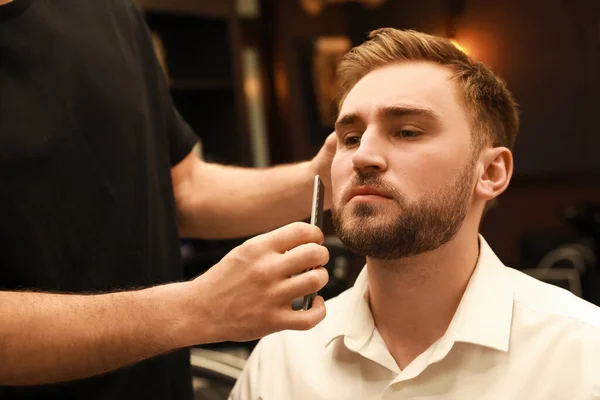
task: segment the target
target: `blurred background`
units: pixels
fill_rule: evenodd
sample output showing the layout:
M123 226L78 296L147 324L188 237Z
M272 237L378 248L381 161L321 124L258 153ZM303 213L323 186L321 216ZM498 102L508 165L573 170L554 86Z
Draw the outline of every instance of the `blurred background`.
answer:
M335 122L335 69L345 51L365 41L368 31L381 27L409 28L450 38L464 51L487 64L506 81L521 107L521 128L515 151L515 175L511 185L483 220L481 232L504 263L568 290L600 306L600 271L597 262L600 237L600 0L138 0L153 34L155 48L169 82L176 107L201 138L205 159L228 164L260 167L309 159L317 152ZM195 381L198 399L222 399L227 394L254 343L224 344L194 348ZM324 227L332 257L328 267L332 280L322 295L329 299L350 286L365 261L347 252L334 237L328 214ZM245 238L223 241L183 241L182 250L189 277L199 275Z

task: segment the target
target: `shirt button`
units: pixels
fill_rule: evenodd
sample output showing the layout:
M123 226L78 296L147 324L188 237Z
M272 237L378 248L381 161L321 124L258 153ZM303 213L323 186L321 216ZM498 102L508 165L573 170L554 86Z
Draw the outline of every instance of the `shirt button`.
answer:
M400 391L403 387L403 383L401 382L397 382L392 385L393 390L398 391Z

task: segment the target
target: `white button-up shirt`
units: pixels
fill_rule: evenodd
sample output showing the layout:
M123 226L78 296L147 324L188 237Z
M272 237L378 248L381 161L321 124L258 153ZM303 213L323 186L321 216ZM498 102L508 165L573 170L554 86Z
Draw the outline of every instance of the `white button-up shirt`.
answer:
M504 266L484 240L480 236L480 254L476 268L446 333L404 369L400 370L375 326L368 302L367 268L363 269L353 287L327 303L327 317L318 326L307 332L287 331L271 335L261 340L251 356L229 399L296 400L446 399L551 400L600 399L600 309L565 290L539 281L514 269Z

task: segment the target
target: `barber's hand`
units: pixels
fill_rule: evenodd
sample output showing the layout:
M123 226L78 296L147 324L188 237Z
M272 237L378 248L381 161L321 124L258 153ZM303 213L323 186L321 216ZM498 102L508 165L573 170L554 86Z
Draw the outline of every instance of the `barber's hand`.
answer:
M328 250L320 244L324 241L323 234L319 228L305 223L294 223L268 233L252 238L230 252L217 264L205 273L191 282L196 292L196 306L201 319L195 329L211 331L211 341L246 341L256 339L281 330L308 330L324 319L326 312L323 299L319 296L314 300L312 308L307 311L294 311L291 306L293 299L319 291L328 281L328 271L323 267L329 260ZM316 268L298 275L309 268ZM208 315L207 320L202 317Z
M313 175L320 175L326 190L325 195L325 209L329 209L332 203L331 180L331 165L336 152L337 144L337 138L335 132L327 137L324 144L316 156L310 161L310 165Z

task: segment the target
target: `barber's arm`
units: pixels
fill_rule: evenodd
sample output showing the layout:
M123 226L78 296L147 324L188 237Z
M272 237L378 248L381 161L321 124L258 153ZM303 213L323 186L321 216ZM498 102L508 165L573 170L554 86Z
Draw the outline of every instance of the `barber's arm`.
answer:
M224 166L205 162L192 153L172 169L174 191L177 205L179 230L182 237L212 238L227 238L248 236L273 229L296 220L300 220L309 216L314 178L317 174L321 175L326 185L326 208L331 200L329 178L331 161L335 152L336 138L332 133L328 138L321 150L311 161L262 169L256 169Z
M289 329L303 330L311 328L325 317L323 298L317 297L311 310L303 312L293 311L290 306L293 299L319 290L327 283L327 271L320 267L299 275L303 270L327 264L329 254L320 244L323 240L322 232L316 227L303 223L295 223L263 235L254 237L232 251L208 271L193 281L170 284L137 291L91 295L82 295L24 292L0 292L0 385L35 385L78 379L106 372L171 350L196 344L223 341L244 341L256 339L277 331Z
M173 284L139 291L91 295L81 295L27 292L0 292L0 385L34 385L58 382L81 378L105 372L184 345L183 335L184 325L182 316L185 302L189 295L184 295L183 284Z

